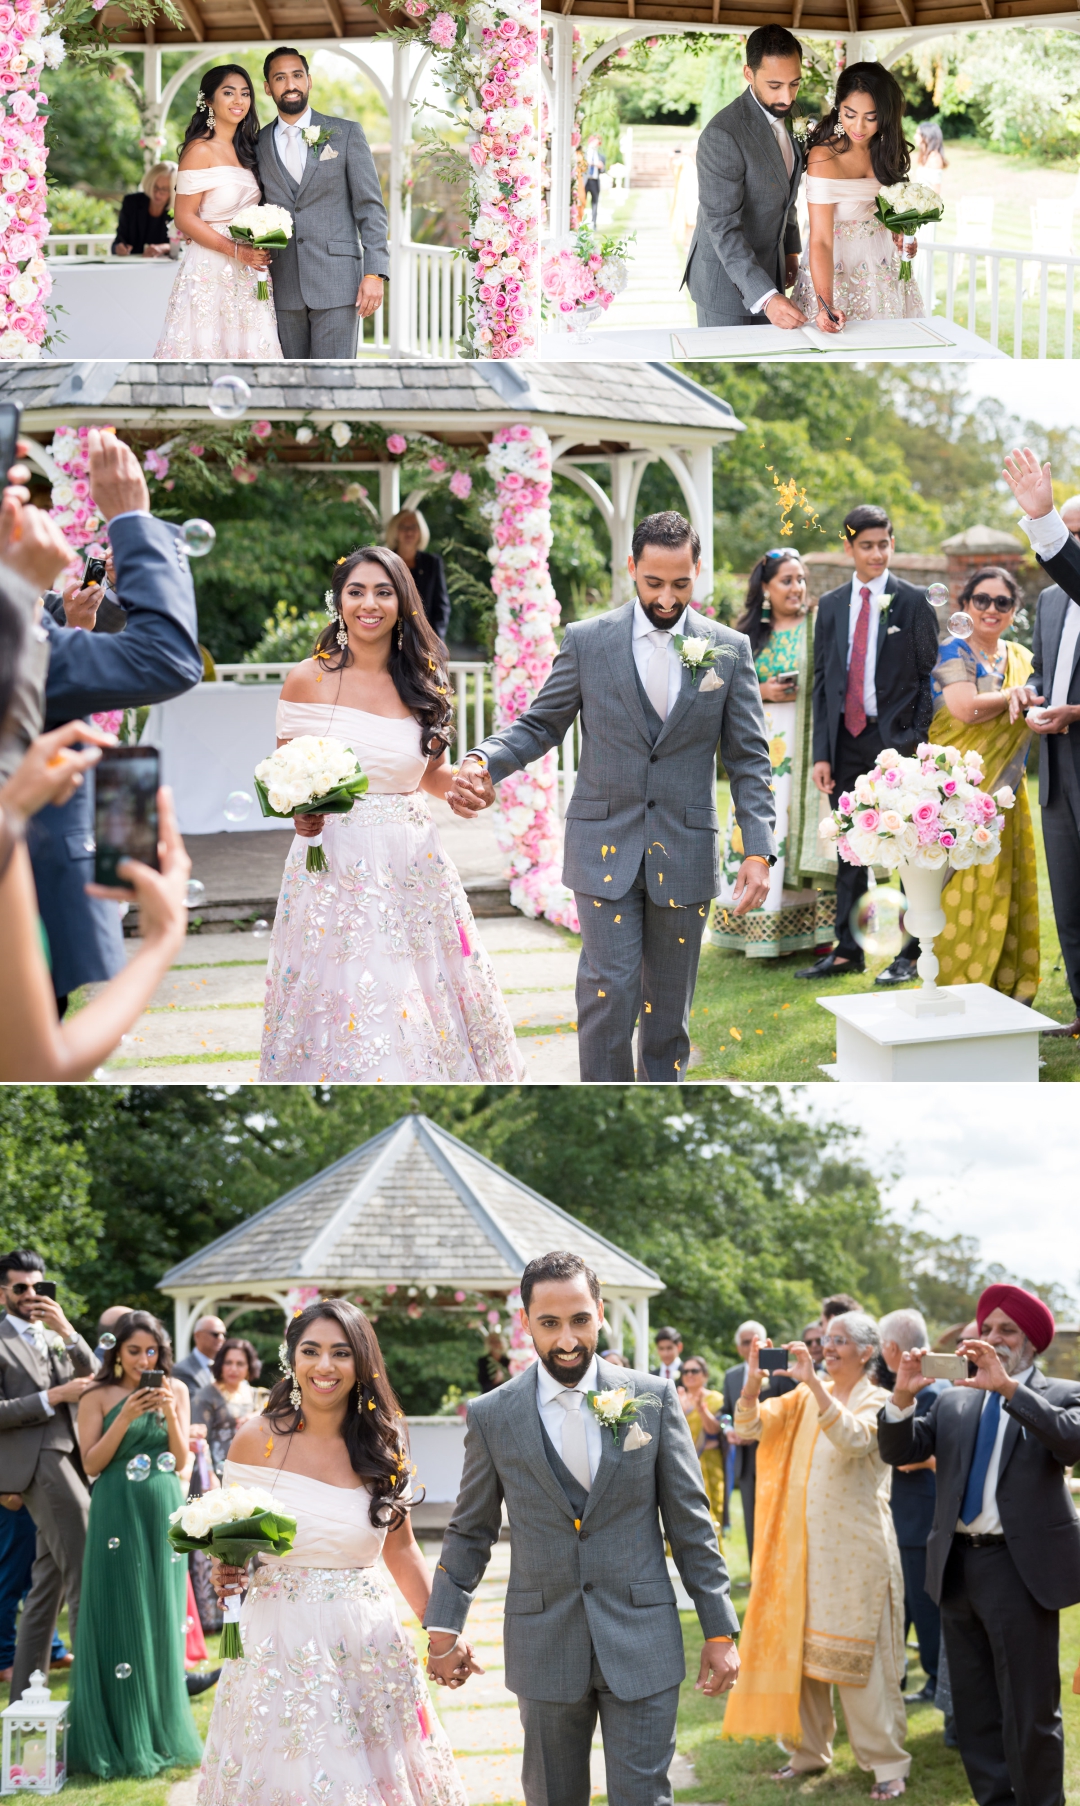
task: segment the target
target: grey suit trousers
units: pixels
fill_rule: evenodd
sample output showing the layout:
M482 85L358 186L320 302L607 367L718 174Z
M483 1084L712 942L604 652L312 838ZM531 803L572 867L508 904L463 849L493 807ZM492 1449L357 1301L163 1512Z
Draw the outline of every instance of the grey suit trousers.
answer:
M70 1456L59 1449L42 1449L31 1485L22 1494L37 1528L37 1548L29 1592L21 1614L13 1666L10 1699L18 1700L36 1669L48 1675L50 1648L63 1597L67 1597L70 1638L74 1647L89 1507L89 1493Z
M618 899L597 899L575 892L583 942L575 985L581 1082L630 1082L634 1081L633 1032L638 1021L637 1077L642 1081L680 1083L685 1077L690 1044L688 1024L709 900L682 908L661 907L648 896L643 862L630 892Z
M1040 749L1040 756L1052 760L1049 800L1041 809L1041 823L1056 925L1068 984L1073 1001L1080 1013L1080 786L1067 742L1052 746L1047 738Z
M527 1806L590 1806L590 1750L598 1716L603 1740L609 1806L672 1806L672 1791L667 1775L674 1753L679 1690L677 1686L633 1701L621 1700L608 1689L594 1652L588 1692L578 1701L571 1703L518 1698L524 1733L522 1784Z
M351 359L356 357L359 328L359 316L354 305L321 310L303 308L296 310L279 310L276 315L278 335L284 357L288 359Z

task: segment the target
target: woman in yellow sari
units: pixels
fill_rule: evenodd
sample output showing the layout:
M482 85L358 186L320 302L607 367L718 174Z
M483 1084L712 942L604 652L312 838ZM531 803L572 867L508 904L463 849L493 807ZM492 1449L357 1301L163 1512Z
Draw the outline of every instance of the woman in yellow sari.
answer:
M952 638L942 645L932 681L938 706L929 731L929 740L982 755L985 789L991 793L1006 785L1016 792L1016 806L1004 814L1000 855L994 863L954 872L941 895L947 924L935 941L942 985L982 983L1022 1002L1032 1003L1039 984L1039 932L1036 855L1025 770L1031 735L1022 715L1015 723L1008 718L1011 692L1024 685L1033 667L1031 652L1015 642L1000 643L1002 635L1012 624L1020 597L1016 583L1006 570L988 565L972 574L961 593L958 606L970 615L975 627L969 639Z
M724 1497L724 1461L726 1441L720 1419L723 1408L722 1394L707 1389L708 1367L700 1356L684 1359L679 1376L682 1405L698 1456L712 1517L720 1540Z

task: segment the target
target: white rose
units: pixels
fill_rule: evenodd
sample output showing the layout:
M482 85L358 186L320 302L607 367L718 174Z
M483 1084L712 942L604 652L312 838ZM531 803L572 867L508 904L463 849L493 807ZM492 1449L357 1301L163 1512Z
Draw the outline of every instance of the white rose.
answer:
M918 866L929 869L939 869L947 863L948 851L936 842L919 848L915 862Z
M818 829L819 838L830 841L838 837L839 829L831 814L820 821Z
M307 445L315 436L313 428L306 426L300 426L295 433L295 442L302 445Z
M886 747L877 757L876 764L882 771L894 768L901 764L901 757L895 749Z
M896 841L887 839L880 842L877 855L876 862L887 871L893 871L898 868L901 858L901 849Z
M895 840L900 849L902 857L910 858L918 851L919 845L917 830L913 823L907 822Z
M681 656L684 662L696 663L701 661L712 647L709 639L699 636L691 636L684 638L681 649Z
M345 421L335 421L331 427L330 436L335 445L342 448L350 442L352 435L351 429Z
M25 170L17 168L5 173L3 177L3 185L5 190L10 193L19 193L25 189L29 179Z
M38 291L38 284L27 274L23 273L11 280L8 285L8 293L13 300L21 304L28 304L36 298Z

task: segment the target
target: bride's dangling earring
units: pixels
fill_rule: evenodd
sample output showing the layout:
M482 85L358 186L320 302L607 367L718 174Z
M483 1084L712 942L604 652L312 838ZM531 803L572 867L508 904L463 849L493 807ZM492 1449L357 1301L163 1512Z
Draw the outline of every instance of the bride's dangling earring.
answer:
M401 652L403 645L403 622L399 620L397 626L396 638L398 651Z
M336 636L337 646L343 650L347 648L348 644L348 633L343 616L338 616L338 628Z

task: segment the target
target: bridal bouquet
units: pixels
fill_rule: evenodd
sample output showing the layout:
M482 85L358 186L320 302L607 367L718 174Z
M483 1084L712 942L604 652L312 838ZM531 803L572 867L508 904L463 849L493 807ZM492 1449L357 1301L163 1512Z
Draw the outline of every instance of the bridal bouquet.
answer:
M1013 791L1005 785L992 795L982 789L983 768L980 754L923 742L913 757L903 757L894 749L882 750L872 771L857 778L852 790L840 794L836 809L819 824L820 837L835 844L839 856L852 865L878 865L894 871L902 862L934 870L947 865L959 869L991 863L999 856L1003 811L1016 803Z
M254 774L256 790L263 816L284 819L298 815L347 814L357 797L365 793L369 785L351 748L336 739L304 735L288 741L256 766ZM305 867L310 873L328 870L321 835L309 840Z
M912 242L905 246L905 253L900 265L900 280L907 281L912 279L912 265L910 259L917 247L913 236L920 226L940 219L944 211L944 203L940 195L929 185L906 181L882 188L876 198L876 211L882 225L890 232L903 235Z
M171 1514L168 1536L173 1549L183 1554L198 1549L231 1566L244 1567L255 1554L281 1555L292 1547L297 1528L295 1519L277 1510L271 1495L260 1489L231 1484L187 1503ZM223 1602L224 1627L220 1647L222 1659L239 1659L243 1654L239 1628L240 1594L228 1595Z
M281 248L290 241L293 231L293 219L287 209L265 204L246 207L240 210L230 223L229 230L233 238L257 248ZM269 291L265 275L260 275L257 288L257 300L269 301Z

